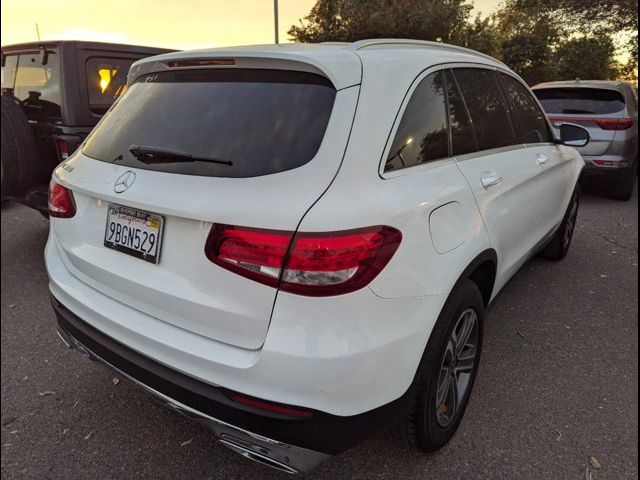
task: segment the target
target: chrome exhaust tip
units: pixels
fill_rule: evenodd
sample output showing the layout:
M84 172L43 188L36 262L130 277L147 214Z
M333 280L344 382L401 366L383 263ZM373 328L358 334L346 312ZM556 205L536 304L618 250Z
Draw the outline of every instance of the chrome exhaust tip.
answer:
M225 446L246 458L266 466L280 471L285 473L294 475L300 473L299 471L288 465L277 460L269 455L268 450L263 447L256 445L250 445L235 438L224 434L219 440Z

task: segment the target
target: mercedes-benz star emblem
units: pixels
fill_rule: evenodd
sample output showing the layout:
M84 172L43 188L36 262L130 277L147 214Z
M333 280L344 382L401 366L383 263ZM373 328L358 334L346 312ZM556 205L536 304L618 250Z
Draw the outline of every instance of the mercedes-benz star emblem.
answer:
M136 176L135 172L130 170L118 177L114 185L114 191L117 193L122 193L129 189L133 184L135 180Z

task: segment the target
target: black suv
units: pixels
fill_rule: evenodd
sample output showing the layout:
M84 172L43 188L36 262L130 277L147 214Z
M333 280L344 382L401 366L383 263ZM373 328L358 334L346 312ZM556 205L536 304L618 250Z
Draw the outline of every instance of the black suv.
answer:
M171 50L147 47L80 41L53 41L2 46L1 149L2 199L12 199L29 205L43 212L47 211L47 189L50 176L55 166L66 158L77 148L119 95L126 89L126 77L131 64L141 58L168 52Z

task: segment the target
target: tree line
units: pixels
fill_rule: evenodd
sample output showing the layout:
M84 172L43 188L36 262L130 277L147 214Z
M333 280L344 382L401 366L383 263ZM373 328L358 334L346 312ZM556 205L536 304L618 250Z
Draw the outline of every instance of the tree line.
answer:
M287 31L291 40L301 42L345 41L350 42L367 38L409 38L443 42L467 47L490 55L501 60L531 84L547 81L579 78L586 79L624 79L637 82L638 68L638 0L504 0L495 12L487 16L473 15L471 0L318 0L306 17Z

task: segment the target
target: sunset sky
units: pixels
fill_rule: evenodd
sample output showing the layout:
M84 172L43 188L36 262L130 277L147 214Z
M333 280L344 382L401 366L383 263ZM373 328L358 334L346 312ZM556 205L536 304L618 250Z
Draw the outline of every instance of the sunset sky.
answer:
M69 39L105 41L184 49L263 43L274 43L273 0L184 0L178 1L144 0L1 0L1 45L37 40L35 25L37 22L42 40ZM288 41L286 33L290 26L309 13L316 0L279 0L281 42ZM499 0L475 0L475 12L490 13L497 7Z

